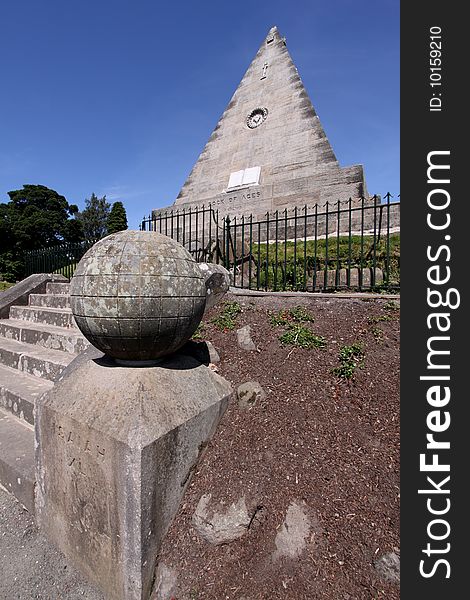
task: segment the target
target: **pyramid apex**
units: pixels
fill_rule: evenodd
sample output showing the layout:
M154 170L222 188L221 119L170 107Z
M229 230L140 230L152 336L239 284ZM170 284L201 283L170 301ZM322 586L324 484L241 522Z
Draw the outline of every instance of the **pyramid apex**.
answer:
M277 34L279 35L279 31L277 27L278 26L272 26L268 32L266 37L268 38L272 37Z
M285 47L287 43L275 24L269 30L178 195L175 204L180 207L211 203L225 215L248 212L259 215L288 206L300 206L310 202L313 196L323 203L328 199L336 200L341 196L357 198L364 194L365 184L362 169L358 166L342 169L339 164L289 53Z
M281 37L281 35L277 27L278 26L274 26L272 27L271 27L265 39L266 43L270 43L276 39L277 40L281 40L286 46L286 42L285 38Z

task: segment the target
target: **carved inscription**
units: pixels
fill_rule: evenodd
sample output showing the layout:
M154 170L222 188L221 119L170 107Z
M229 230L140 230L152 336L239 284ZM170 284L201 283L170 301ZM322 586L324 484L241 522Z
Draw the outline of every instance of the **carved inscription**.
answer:
M106 455L106 448L99 444L93 443L76 432L57 423L54 423L54 429L58 438L65 444L66 456L66 463L73 471L82 475L87 476L86 470L83 468L85 456L100 463L104 462Z
M258 199L262 197L261 191L257 190L251 192L232 194L229 196L225 196L217 198L213 201L211 201L211 205L231 205L237 202Z
M98 556L103 554L103 542L106 546L109 542L109 494L110 488L107 474L109 467L109 451L96 437L96 432L80 430L72 425L65 423L53 422L53 432L57 441L55 445L56 451L61 458L60 477L55 481L62 494L56 494L57 498L61 498L61 509L65 516L77 544L86 544L87 552L93 551Z

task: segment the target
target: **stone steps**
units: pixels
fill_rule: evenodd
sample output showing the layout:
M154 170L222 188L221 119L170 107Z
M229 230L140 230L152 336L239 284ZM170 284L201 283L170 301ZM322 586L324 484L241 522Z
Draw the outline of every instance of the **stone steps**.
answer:
M67 329L60 327L27 321L12 319L0 319L0 338L7 338L39 346L50 349L59 350L73 354L78 354L88 347L89 344L79 331L73 328Z
M54 381L75 356L65 352L36 346L22 342L5 338L0 338L0 363L8 367L16 369L21 372L25 372L40 378Z
M61 309L57 308L29 306L12 306L10 309L10 318L18 320L27 321L66 328L74 328L76 327L71 310L66 308Z
M46 294L62 294L69 295L70 291L70 284L66 282L67 283L59 282L48 282L46 285Z
M42 307L57 308L70 308L70 296L66 294L31 294L29 297L29 305L32 306Z
M34 511L34 407L35 401L44 393L52 389L55 380L73 359L90 345L76 327L70 308L69 284L52 282L46 284L46 294L30 294L26 306L10 306L8 318L0 319L0 484L13 494L29 510Z
M34 461L34 431L32 427L0 408L0 483L4 488L15 496L19 502L25 506L30 512L34 512L34 488L35 484Z
M34 401L44 393L52 388L53 382L49 380L30 375L26 373L19 373L17 369L0 365L0 407L4 410L25 421L33 426L34 420L33 413Z

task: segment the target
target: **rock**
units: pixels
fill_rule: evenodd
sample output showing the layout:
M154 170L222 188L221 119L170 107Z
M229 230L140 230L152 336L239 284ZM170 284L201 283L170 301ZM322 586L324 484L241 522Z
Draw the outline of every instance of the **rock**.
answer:
M398 554L394 552L389 553L385 554L376 560L374 564L376 570L381 577L386 580L395 583L399 583L400 579L400 558Z
M207 345L209 350L210 362L214 364L218 364L220 361L220 356L217 351L213 345L210 341L205 342Z
M70 372L35 404L36 480L36 519L43 532L83 574L89 581L101 589L105 597L132 600L148 598L153 582L157 558L163 538L179 506L201 453L213 434L232 393L230 384L194 358L179 352L162 359L158 367L120 367L109 357L89 360Z
M238 344L241 349L251 351L256 350L256 347L251 337L251 326L247 325L237 330L237 340Z
M174 595L177 587L177 576L176 571L168 567L162 562L158 564L155 575L155 582L153 591L150 600L167 600Z
M247 410L253 407L257 403L262 401L266 398L267 394L259 383L254 381L250 381L242 384L237 388L237 392L238 404L239 408L243 410Z
M227 507L222 503L218 503L214 508L210 508L211 494L204 494L200 499L193 517L193 524L196 530L201 537L211 544L218 545L231 542L243 536L247 529L251 521L251 517L248 513L244 495L236 503L232 503Z
M299 556L305 550L311 527L310 519L306 511L306 507L305 503L298 504L297 502L292 502L288 508L285 520L277 534L275 540L276 550L273 556L275 560L282 557L295 558Z
M230 275L228 271L220 265L211 263L200 263L199 266L205 279L206 293L206 311L219 303L228 290L230 285Z

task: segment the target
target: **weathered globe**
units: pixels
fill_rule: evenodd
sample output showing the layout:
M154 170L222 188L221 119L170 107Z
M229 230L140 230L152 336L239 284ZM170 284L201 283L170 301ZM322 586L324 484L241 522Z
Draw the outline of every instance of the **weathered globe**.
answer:
M70 284L71 308L78 327L91 344L113 358L124 361L152 361L176 351L191 337L201 320L205 307L206 293L203 275L198 265L184 247L174 240L156 232L124 231L106 237L95 244L83 257L79 263Z

